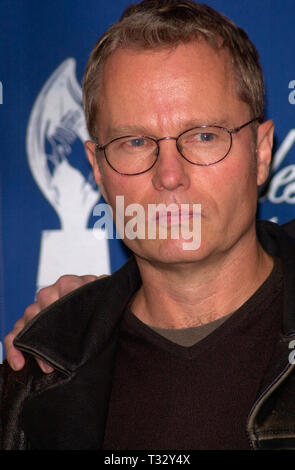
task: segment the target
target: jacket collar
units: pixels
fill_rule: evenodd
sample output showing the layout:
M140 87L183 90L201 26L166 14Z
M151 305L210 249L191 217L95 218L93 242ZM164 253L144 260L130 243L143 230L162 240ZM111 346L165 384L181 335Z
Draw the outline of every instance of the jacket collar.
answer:
M68 375L85 363L89 358L103 350L112 334L118 325L118 321L131 298L141 284L140 276L135 259L131 257L123 267L111 276L104 277L88 284L68 294L44 310L29 323L18 335L13 342L15 346L25 352L44 359L52 365L55 369Z
M263 247L267 253L274 257L279 257L282 264L284 283L284 308L282 322L282 336L292 336L295 332L295 292L294 288L295 284L295 239L291 236L292 232L292 225L288 224L281 227L274 223L267 221L257 221L257 235Z
M117 328L119 320L126 306L136 291L140 287L141 281L135 258L131 257L124 266L112 275L95 281L72 292L44 310L23 329L13 342L17 348L46 360L58 370L67 374L72 372L83 364L93 355L103 350L113 331ZM279 257L282 263L285 287L285 301L282 329L283 335L289 336L295 333L295 241L288 233L275 223L264 221L257 221L257 235L263 247L270 255Z

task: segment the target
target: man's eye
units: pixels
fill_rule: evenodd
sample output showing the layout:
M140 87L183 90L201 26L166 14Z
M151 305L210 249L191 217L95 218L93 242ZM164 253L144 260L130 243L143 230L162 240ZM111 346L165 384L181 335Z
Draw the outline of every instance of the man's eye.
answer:
M196 134L195 139L205 143L209 142L213 142L214 138L215 140L215 135L212 133L198 133L200 134Z
M133 138L135 139L131 139L125 142L126 145L133 147L141 147L145 145L146 145L146 140L143 138Z
M218 135L212 132L195 132L197 133L192 133L186 136L185 135L184 142L188 145L209 144L212 144L217 142Z

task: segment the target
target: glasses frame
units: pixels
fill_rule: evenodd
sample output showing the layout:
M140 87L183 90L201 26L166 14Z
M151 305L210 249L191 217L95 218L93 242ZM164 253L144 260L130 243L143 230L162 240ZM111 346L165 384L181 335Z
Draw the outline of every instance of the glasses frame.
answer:
M221 126L213 125L205 125L193 127L184 131L176 137L167 136L157 139L153 137L144 135L130 135L122 136L115 138L103 145L100 145L96 140L96 149L103 152L106 160L110 167L116 172L122 175L129 176L134 176L138 175L143 174L151 170L158 160L160 149L159 142L166 140L175 140L177 149L180 155L188 162L193 165L200 166L210 166L220 162L226 158L231 151L233 139L232 136L237 133L244 128L249 125L256 121L262 121L263 117L256 117L245 123L237 127L230 129ZM178 143L179 140L182 135L194 129L205 129L208 128L212 128L221 129L225 131L229 134L230 138L230 145L228 150L224 156L218 160L212 163L196 163L191 161L183 155ZM135 173L127 173L121 172L115 169L112 165L108 159L106 152L107 147L114 142L123 138L132 138L130 137L139 138L147 138L153 141L157 146L157 152L155 160L151 166L147 169L143 171Z

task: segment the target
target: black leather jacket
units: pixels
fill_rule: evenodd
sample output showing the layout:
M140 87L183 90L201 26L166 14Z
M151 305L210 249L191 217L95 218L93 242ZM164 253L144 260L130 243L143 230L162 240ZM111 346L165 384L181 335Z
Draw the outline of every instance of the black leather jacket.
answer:
M5 362L0 369L0 431L1 449L100 449L102 445L114 364L120 319L126 305L133 294L140 287L140 278L135 260L131 258L121 269L111 276L93 282L69 294L39 314L16 338L15 345L27 354L26 368L19 372L13 372ZM258 235L264 248L269 254L280 257L283 265L285 302L280 335L271 363L261 385L260 392L249 414L246 425L250 446L254 449L295 449L295 382L294 365L290 361L290 343L295 337L295 242L283 229L275 224L260 221L257 225ZM42 374L31 355L45 359L56 368L50 375Z

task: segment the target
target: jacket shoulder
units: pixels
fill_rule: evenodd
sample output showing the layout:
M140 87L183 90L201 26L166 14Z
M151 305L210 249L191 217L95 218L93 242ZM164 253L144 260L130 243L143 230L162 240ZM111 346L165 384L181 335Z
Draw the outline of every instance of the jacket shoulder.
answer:
M140 279L136 262L131 259L119 270L110 276L104 277L83 286L58 300L42 311L26 325L14 340L14 345L20 350L41 358L63 373L70 374L85 363L87 359L105 348L109 340L117 329L123 312L130 299L140 285Z

